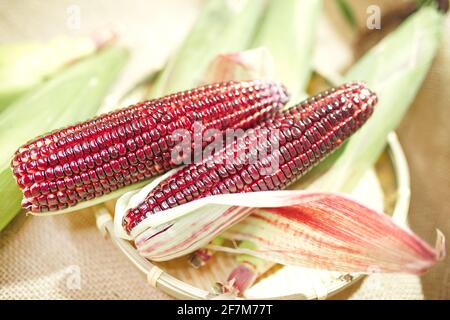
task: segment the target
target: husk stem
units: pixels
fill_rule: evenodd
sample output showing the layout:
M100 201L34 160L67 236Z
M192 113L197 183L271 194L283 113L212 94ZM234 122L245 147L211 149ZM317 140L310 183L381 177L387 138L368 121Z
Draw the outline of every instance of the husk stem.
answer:
M208 248L202 248L189 255L188 259L191 266L197 269L205 265L213 256L215 252L212 250ZM220 246L224 244L225 239L220 236L218 236L211 241L211 245L216 245Z

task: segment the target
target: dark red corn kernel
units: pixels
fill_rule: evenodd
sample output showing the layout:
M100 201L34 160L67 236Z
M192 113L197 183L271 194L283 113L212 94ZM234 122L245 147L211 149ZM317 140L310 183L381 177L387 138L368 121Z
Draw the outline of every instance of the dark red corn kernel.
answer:
M247 128L253 126L270 117L287 102L287 94L281 85L267 81L246 81L244 82L226 82L174 94L158 99L143 102L39 137L21 147L15 154L11 164L17 182L22 189L25 197L24 204L34 212L46 211L76 204L80 202L115 190L119 187L131 184L167 171L175 166L171 158L171 151L176 142L169 134L178 129L185 129L192 134L194 121L199 121L206 128L224 130L228 128ZM52 203L57 199L71 198L70 202L51 204L40 204L37 198L41 195L51 196ZM71 188L87 187L69 196L67 190L61 189L64 185ZM191 193L196 196L200 190L195 189ZM207 186L199 186L201 191ZM64 196L56 192L65 192ZM108 178L120 173L112 179ZM72 179L68 184L68 176Z
M255 129L252 137L238 139L216 153L199 163L186 166L167 179L162 182L147 195L141 204L147 204L145 212L140 212L140 217L130 216L129 212L123 221L124 228L129 232L143 219L157 212L156 207L148 204L149 200L159 194L161 202L168 201L168 197L163 195L161 190L174 183L179 187L175 192L177 205L207 196L228 193L274 190L285 188L295 181L334 150L369 118L377 101L376 95L372 92L362 83L350 83L327 91L283 112L278 113L271 119L265 121ZM253 158L251 152L244 153L244 158L240 159L237 166L234 157L236 150L244 148L248 152L250 146L256 147L256 152L267 151L268 143L253 143L263 136L263 128L273 133L278 133L278 138L270 142L279 142L278 149L270 150L261 158ZM205 181L205 177L209 178L211 182L206 188L195 188L197 180Z

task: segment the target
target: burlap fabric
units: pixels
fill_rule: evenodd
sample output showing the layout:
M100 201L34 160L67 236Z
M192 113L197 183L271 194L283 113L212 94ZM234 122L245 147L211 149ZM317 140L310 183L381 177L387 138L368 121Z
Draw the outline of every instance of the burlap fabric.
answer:
M90 209L75 214L43 218L19 216L0 236L0 299L165 299L170 297L148 285L144 276L107 240L103 239L95 225L95 220ZM114 6L108 6L108 1L47 1L45 5L40 2L28 0L23 2L13 1L0 2L0 42L22 39L45 39L52 35L64 33L85 33L100 27L111 26L117 30L126 45L133 51L134 55L123 77L115 88L115 92L121 92L132 81L158 65L183 36L196 14L198 2L181 1L115 1ZM447 123L450 119L450 93L447 87L450 82L450 18L447 17L442 47L420 92L398 132L409 162L411 171L412 197L410 213L410 223L413 230L430 242L434 241L436 228L441 229L445 235L450 236L450 198L450 130ZM338 294L335 298L346 299L450 299L450 265L444 260L423 277L407 275L375 275L367 278ZM346 28L333 12L334 8L327 2L319 38L328 41L319 41L315 62L337 71L344 69L352 58L351 44L355 38L346 33ZM79 6L81 14L80 28L75 30L67 26L67 9L72 5ZM358 18L362 22L368 2L357 1L361 12ZM333 51L334 59L329 59L328 53ZM389 3L381 0L380 4Z

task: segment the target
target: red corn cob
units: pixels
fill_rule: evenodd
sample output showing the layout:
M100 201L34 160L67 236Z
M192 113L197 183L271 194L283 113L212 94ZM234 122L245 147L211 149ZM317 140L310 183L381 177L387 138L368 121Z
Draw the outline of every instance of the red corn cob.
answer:
M192 134L194 122L200 121L204 129L212 128L223 130L230 128L247 128L255 125L273 114L278 109L287 102L287 95L283 87L276 83L261 81L219 83L205 86L153 100L147 101L41 136L21 147L15 154L12 161L13 174L24 195L22 207L33 212L41 212L58 210L73 206L82 201L91 199L164 172L175 166L171 154L174 142L170 134L177 129L186 129Z
M282 189L299 178L339 145L362 125L370 116L377 101L376 95L367 89L364 83L349 83L322 93L284 112L280 112L273 118L267 120L257 127L254 134L235 141L200 163L188 165L163 182L150 192L142 203L135 208L128 211L123 221L124 228L129 232L141 221L152 214L206 196L219 194ZM265 151L267 156L250 163L250 145L260 137L267 137L263 129L273 132L278 131L279 148L272 149L270 142L264 139L256 147L257 151ZM236 159L236 151L242 148L246 151L243 158ZM272 166L278 160L279 168L271 170Z

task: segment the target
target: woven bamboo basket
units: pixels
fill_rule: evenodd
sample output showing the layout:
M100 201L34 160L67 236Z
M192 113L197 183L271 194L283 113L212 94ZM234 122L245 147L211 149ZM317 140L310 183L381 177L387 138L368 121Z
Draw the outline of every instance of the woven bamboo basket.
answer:
M97 225L101 232L109 236L113 242L134 265L146 275L149 285L159 289L176 298L183 299L213 299L222 297L212 291L212 285L217 282L224 282L236 263L232 255L218 252L206 266L196 269L189 265L188 260L184 257L161 263L154 263L140 256L133 244L115 236L112 217L106 207L98 208L97 219ZM244 298L249 299L324 299L333 295L360 280L365 275L353 273L350 274L321 270L287 266L275 266L258 280L253 286L246 291ZM402 148L395 133L390 133L387 146L375 165L364 177L354 192L359 196L370 195L372 204L376 205L394 218L399 224L407 224L407 218L410 196L409 169Z

